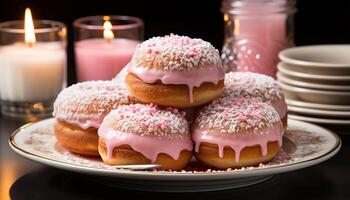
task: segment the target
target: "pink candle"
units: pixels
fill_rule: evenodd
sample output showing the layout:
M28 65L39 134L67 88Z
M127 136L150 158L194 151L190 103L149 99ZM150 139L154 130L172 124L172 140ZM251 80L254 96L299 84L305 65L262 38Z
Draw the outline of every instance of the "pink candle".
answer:
M126 39L119 39L107 40L102 38L100 39L88 39L76 42L75 45L76 62L78 78L79 82L83 81L92 80L109 80L115 77L124 66L130 61L139 41Z

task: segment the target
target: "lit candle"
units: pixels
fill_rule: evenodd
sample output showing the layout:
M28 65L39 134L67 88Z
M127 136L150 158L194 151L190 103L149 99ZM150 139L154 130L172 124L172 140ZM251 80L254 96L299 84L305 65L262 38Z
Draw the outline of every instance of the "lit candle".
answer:
M118 37L118 31L116 35L113 32L113 26L110 20L110 17L106 16L102 18L104 19L103 29L103 38L92 38L80 40L75 43L76 65L77 69L78 81L97 80L109 80L115 77L124 66L130 61L135 50L139 42L138 38L133 39L129 39ZM119 32L124 32L127 30L123 30ZM118 24L115 28L118 29ZM97 30L100 27L96 26Z
M34 25L30 10L28 7L25 12L24 35L24 42L16 41L14 43L0 46L0 67L1 71L0 76L0 91L2 103L4 108L10 102L18 104L24 103L27 105L32 103L34 104L41 103L46 104L49 102L53 101L64 85L64 77L66 62L66 58L65 43L61 41L49 41L49 36L53 36L58 31L60 32L56 34L64 34L62 37L65 37L65 30L64 25L60 24L64 27L53 27L47 28L49 21L38 21L38 24L45 23L46 29L34 29ZM14 32L23 34L23 28L12 31ZM36 34L39 38L41 37L45 38L45 42L41 41L37 41ZM61 23L50 21L56 25ZM18 21L14 21L11 23L18 23ZM51 28L53 32L50 32Z

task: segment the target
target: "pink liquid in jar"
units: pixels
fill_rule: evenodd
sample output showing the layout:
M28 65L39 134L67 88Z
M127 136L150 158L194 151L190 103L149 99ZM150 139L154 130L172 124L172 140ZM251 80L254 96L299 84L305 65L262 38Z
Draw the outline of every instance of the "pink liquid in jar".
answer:
M232 12L224 15L226 25L226 29L230 28L233 30L226 34L226 38L223 53L231 54L231 57L227 55L223 56L227 59L231 58L232 61L227 68L234 71L248 71L260 73L275 77L277 71L278 53L285 48L291 45L290 36L286 31L292 31L286 28L289 27L287 18L291 15L287 15L290 10L289 5L286 0L272 0L268 1L250 0L246 1L235 1L236 4L232 3L230 8ZM227 7L223 12L228 12Z

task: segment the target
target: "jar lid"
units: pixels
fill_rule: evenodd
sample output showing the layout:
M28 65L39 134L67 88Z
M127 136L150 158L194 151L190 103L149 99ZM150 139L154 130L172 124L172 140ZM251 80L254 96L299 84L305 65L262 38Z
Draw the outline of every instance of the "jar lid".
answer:
M294 0L223 0L222 3L221 11L224 13L237 15L238 14L261 14L282 13L293 13L297 12L295 7L296 1Z

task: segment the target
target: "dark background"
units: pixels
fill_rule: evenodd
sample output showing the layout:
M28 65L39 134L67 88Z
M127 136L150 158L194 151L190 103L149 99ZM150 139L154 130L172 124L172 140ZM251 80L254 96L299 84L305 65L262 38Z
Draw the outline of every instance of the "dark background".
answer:
M141 17L145 23L145 38L172 33L187 35L191 37L199 37L210 42L219 49L221 49L223 38L223 19L220 10L221 0L165 0L161 1L149 0L92 0L88 1L60 0L34 0L30 1L18 0L0 0L0 21L23 19L25 7L30 7L35 19L46 19L62 21L66 23L71 33L71 24L74 19L85 16L98 15L127 15ZM350 0L317 1L315 0L299 0L297 3L297 12L295 16L295 41L296 45L301 45L329 43L350 43ZM72 46L72 41L69 45L69 54L68 71L69 83L73 83L75 80L74 64ZM70 42L73 34L69 34Z

